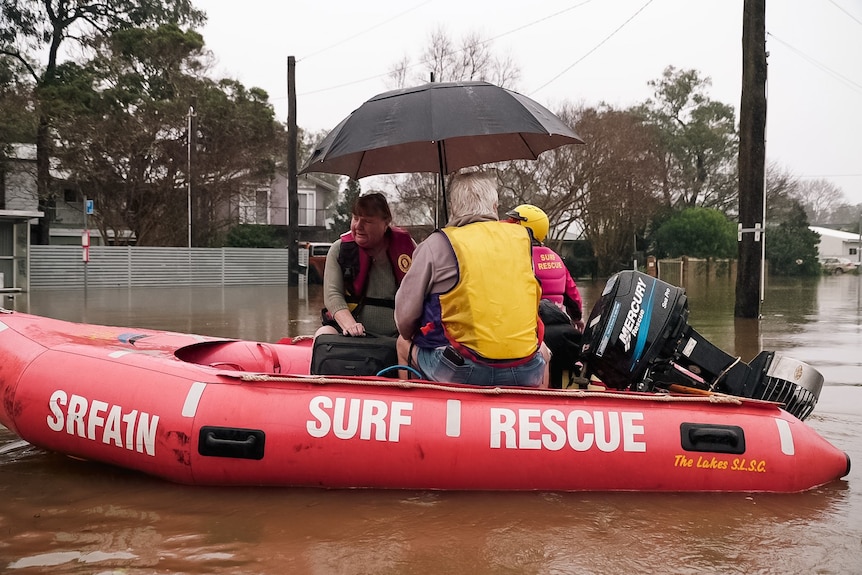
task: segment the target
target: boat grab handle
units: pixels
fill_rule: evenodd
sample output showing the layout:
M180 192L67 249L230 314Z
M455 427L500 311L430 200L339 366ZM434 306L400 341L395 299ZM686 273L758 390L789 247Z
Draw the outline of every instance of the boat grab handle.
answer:
M223 439L217 438L213 432L207 434L206 442L210 447L214 447L232 445L243 447L251 447L255 442L255 435L250 435L244 440Z
M265 433L261 430L210 426L205 426L200 429L198 450L200 454L206 456L225 457L260 460L264 457L265 441Z
M744 454L746 448L744 431L741 427L732 425L699 424L693 423L683 423L680 425L681 445L686 451L725 453L734 454Z

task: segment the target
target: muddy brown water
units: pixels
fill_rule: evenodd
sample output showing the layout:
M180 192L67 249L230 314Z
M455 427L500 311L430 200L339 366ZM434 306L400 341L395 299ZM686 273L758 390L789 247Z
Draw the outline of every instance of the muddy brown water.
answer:
M0 426L0 573L182 574L541 574L694 573L862 574L862 277L846 276L768 282L762 320L733 320L734 286L723 280L686 286L691 310L690 323L714 344L749 361L761 349L775 350L818 367L828 381L808 424L852 457L854 467L846 478L801 494L492 493L188 487L89 462L78 461L28 445ZM304 289L272 287L46 291L3 298L6 308L75 321L170 330L266 341L313 332L319 323L320 286ZM586 303L596 301L604 282L580 282Z

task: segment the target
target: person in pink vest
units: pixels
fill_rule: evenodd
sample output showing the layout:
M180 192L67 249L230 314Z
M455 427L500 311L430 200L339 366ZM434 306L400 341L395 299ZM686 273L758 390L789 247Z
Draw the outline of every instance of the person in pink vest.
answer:
M580 337L584 329L582 298L575 282L571 276L561 256L543 244L549 230L549 220L545 212L534 205L523 204L506 213L509 222L520 224L530 230L533 244L532 251L534 272L541 285L542 292L539 312L545 327L544 344L550 351L550 387L561 387L566 385L564 373L574 373L580 350Z
M327 255L323 281L323 295L324 299L323 326L317 330L315 336L323 334L339 334L356 337L371 334L386 336L398 335L394 319L394 301L396 291L411 265L415 243L407 231L391 225L392 215L385 197L382 193L370 193L357 198L353 205L350 230L333 243Z
M534 205L523 204L506 213L511 223L518 223L531 230L533 238L533 252L534 271L542 286L542 299L550 300L560 309L566 312L572 324L579 332L583 332L584 327L581 295L562 258L543 243L549 231L549 219L544 211Z

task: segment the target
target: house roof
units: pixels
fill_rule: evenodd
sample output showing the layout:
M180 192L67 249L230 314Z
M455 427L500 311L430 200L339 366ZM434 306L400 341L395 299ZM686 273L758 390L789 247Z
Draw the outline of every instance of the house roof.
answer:
M44 212L36 210L0 210L0 220L5 221L16 221L25 220L33 218L40 218L44 216Z
M809 226L809 229L823 236L835 238L847 241L858 241L860 236L856 233L846 232L829 228L814 226Z
M297 174L298 186L307 188L310 187L301 185L305 182L312 185L312 187L322 187L330 192L338 192L339 186L331 184L330 183L311 174L303 174L298 176ZM278 171L286 180L287 176L287 170L283 167L279 167Z
M11 146L11 152L10 157L14 159L30 161L36 161L36 144L14 143Z
M27 143L12 143L9 159L27 162L35 162L37 158L37 149L35 144ZM50 173L52 177L60 179L67 179L69 175L68 171L58 169L58 160L52 157L50 160Z

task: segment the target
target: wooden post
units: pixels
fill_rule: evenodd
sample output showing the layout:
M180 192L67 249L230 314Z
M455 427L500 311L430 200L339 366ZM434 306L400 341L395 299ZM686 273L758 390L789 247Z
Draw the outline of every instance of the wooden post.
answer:
M299 282L298 257L298 208L299 210L297 175L297 132L296 111L295 68L296 62L294 56L289 56L287 65L288 87L287 181L288 201L288 259L289 263L288 286L297 286Z
M739 178L739 207L740 229L738 251L739 260L736 285L735 318L759 318L762 251L765 186L765 135L767 106L766 97L767 63L765 36L765 0L744 0L742 44L743 63L742 70L742 89L740 109L740 140L738 164Z

